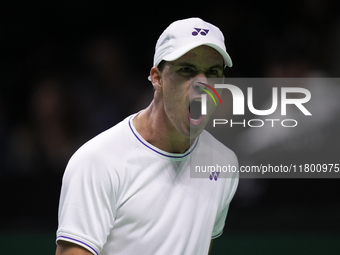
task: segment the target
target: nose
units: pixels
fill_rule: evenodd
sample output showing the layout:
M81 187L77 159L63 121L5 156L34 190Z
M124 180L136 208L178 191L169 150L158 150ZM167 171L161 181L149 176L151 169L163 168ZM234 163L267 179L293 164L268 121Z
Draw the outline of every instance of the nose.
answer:
M198 81L195 81L194 85L194 89L198 91L200 94L205 92L203 91L208 87L205 85L206 83Z
M195 81L198 82L196 81L203 83L207 83L207 77L204 72L198 72L194 78Z
M206 88L205 84L209 83L208 82L206 75L202 72L198 72L195 76L196 77L193 77L192 83L194 88L200 90L200 93L204 92L200 89L204 89Z

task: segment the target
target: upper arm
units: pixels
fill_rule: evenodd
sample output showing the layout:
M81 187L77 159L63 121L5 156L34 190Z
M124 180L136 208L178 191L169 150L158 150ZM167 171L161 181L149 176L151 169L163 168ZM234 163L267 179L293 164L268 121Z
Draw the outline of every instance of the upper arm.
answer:
M57 243L56 255L93 255L91 252L84 248L76 244L60 240Z
M58 242L62 240L74 243L84 247L94 254L98 254L103 248L111 231L114 222L116 210L116 196L117 180L115 170L110 172L106 165L106 161L102 161L94 156L75 155L70 161L64 174L59 203L57 239ZM65 252L76 247L61 247ZM64 254L74 254L68 252Z

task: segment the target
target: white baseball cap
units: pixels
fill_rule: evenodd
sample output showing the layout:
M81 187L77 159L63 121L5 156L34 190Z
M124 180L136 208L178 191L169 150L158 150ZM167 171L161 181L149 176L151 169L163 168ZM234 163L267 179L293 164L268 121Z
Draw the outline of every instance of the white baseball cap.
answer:
M224 42L224 37L219 28L199 18L189 18L186 19L175 21L166 28L159 38L156 45L153 65L156 66L163 60L168 61L174 61L189 51L199 46L204 45L210 46L219 52L222 56L224 60L225 66L232 67L232 61L229 55L226 51L226 48Z

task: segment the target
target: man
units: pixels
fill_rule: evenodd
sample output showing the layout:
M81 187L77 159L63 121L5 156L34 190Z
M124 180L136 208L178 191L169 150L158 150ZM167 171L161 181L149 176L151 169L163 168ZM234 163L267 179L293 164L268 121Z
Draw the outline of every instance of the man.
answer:
M198 18L175 21L162 34L157 42L154 63L149 78L155 90L153 100L147 108L131 116L83 145L72 157L64 174L59 207L59 227L57 233L57 255L78 254L124 255L131 254L190 254L195 255L208 254L211 239L221 235L230 202L236 190L238 181L237 176L212 181L207 178L190 178L190 164L199 158L215 158L225 164L237 165L237 159L233 152L217 141L203 129L208 120L203 115L197 118L191 118L189 108L192 101L199 100L200 95L193 87L205 86L206 78L222 78L224 67L233 65L225 49L223 36L218 28ZM209 100L209 112L214 111ZM192 79L201 82L193 85Z

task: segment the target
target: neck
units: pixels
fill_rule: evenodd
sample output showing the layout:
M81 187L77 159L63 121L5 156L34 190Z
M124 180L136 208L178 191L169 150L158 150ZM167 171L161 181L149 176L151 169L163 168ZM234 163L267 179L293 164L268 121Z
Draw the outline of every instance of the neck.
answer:
M153 100L150 105L145 109L135 116L133 123L135 128L140 135L148 142L154 146L164 151L171 153L183 153L189 149L194 140L186 137L178 131L175 128L169 120L164 113L163 109L160 107L156 107Z

